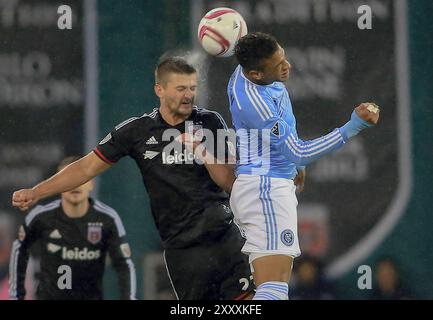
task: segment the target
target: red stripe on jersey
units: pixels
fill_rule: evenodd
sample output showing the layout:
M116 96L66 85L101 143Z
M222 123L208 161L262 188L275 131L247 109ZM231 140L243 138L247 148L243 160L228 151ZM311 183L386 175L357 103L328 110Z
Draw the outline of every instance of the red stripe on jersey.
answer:
M116 163L112 161L111 161L104 156L98 149L97 147L93 150L98 157L105 162L111 165L112 164Z
M248 297L251 293L252 292L246 292L244 293L243 293L240 295L234 298L234 300L243 300Z
M236 13L236 11L234 10L229 9L225 9L223 10L219 10L210 14L205 16L206 19L212 19L217 17L226 13Z

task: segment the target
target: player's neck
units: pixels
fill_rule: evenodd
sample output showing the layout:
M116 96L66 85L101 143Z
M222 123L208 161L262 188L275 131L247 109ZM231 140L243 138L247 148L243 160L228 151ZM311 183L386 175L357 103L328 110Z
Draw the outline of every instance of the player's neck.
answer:
M185 115L175 114L171 112L170 112L169 108L162 106L159 109L160 114L164 121L170 125L173 126L175 126L186 121L188 119L189 115Z
M73 218L79 218L84 216L87 212L89 208L89 202L88 200L75 204L73 204L67 201L63 200L62 201L62 208L64 212L68 217Z

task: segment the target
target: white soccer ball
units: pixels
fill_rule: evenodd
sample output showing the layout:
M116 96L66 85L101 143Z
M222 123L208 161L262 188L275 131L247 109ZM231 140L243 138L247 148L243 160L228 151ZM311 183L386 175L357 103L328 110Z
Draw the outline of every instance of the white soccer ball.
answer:
M198 32L198 39L205 51L214 56L219 57L228 57L234 55L234 48L238 40L243 36L247 34L247 26L244 19L238 12L233 9L224 7L216 8L206 13L199 23Z

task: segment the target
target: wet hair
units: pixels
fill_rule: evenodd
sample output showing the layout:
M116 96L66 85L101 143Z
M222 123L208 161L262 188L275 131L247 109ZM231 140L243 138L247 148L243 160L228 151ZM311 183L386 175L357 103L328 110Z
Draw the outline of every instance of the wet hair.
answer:
M72 163L80 159L81 157L77 155L72 155L74 156L69 156L60 161L57 167L57 171L60 171L67 166Z
M161 59L157 66L155 70L155 83L165 86L167 79L168 75L172 73L181 74L185 74L189 75L197 73L196 69L184 59L180 57L166 57Z
M235 55L239 64L247 71L255 70L259 71L263 71L262 63L264 59L270 58L278 49L278 43L276 39L271 35L265 33L259 32L250 33L241 38L238 42L235 47Z

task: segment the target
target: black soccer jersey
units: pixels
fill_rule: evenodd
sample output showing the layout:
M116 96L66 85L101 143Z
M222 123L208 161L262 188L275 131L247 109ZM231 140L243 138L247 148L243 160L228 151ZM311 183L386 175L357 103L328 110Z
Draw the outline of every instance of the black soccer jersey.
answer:
M221 232L227 229L233 217L231 210L224 210L225 214L206 216L204 209L211 206L222 204L228 205L228 195L219 187L211 179L205 166L193 160L194 156L173 140L183 132L202 132L207 142L207 147L213 146L213 152L216 156L225 152L217 152L217 145L223 145L227 152L226 142L218 137L218 133L227 129L225 122L217 112L195 107L186 121L175 126L166 123L156 108L149 114L129 119L116 126L114 130L106 136L94 150L99 157L106 162L111 164L116 162L124 156L129 156L133 158L139 167L150 198L152 213L163 243L164 248L178 248L187 247L199 242L205 241L212 232ZM209 132L213 132L213 138L209 138Z
M60 300L79 299L103 299L102 284L106 256L108 251L119 277L119 283L122 299L135 299L136 284L135 269L132 261L130 248L125 239L125 230L120 218L115 210L97 200L90 199L89 211L81 218L70 218L63 211L60 199L45 205L36 207L26 216L24 225L20 227L18 238L13 245L10 264L10 297L17 299L23 299L26 293L24 286L29 250L34 244L38 244L41 251L40 262L40 274L37 295L38 299Z

